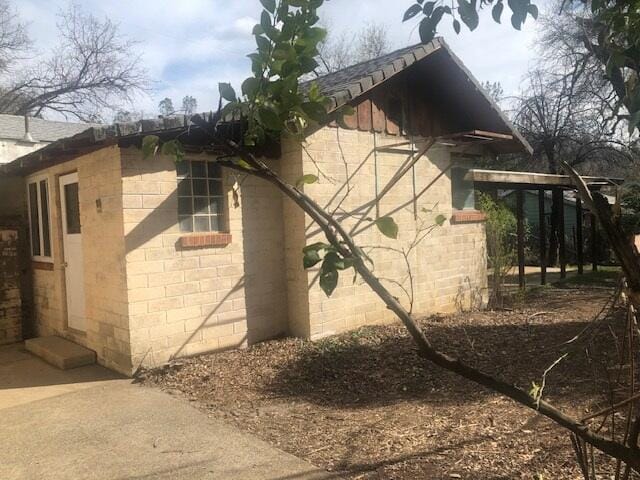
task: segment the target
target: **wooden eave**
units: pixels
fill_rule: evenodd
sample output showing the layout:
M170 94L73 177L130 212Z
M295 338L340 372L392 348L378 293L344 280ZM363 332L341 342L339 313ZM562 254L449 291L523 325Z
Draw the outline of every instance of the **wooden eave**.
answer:
M538 173L534 172L504 171L477 169L470 169L464 179L472 181L477 184L482 184L493 187L511 189L529 189L552 188L575 189L575 185L568 175L562 175ZM597 189L607 186L620 185L624 182L624 179L588 176L582 177L590 188Z

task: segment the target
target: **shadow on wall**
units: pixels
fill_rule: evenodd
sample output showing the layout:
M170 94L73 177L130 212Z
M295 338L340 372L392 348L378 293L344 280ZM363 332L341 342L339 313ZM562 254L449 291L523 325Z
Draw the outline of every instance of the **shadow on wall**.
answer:
M351 169L340 143L340 129L335 129L337 143L340 150L340 158L344 165L346 180L337 187L335 192L325 204L324 209L329 212L333 212L336 218L340 222L352 219L353 223L349 230L349 234L356 238L370 229L375 228L371 218L376 217L377 212L381 216L393 216L405 209L409 209L413 212L414 206L444 177L449 177L452 163L448 155L433 155L431 159L425 155L417 161L416 167L423 162L432 162L439 172L428 180L424 186L415 190L412 198L394 207L388 211L379 211L379 205L385 196L376 199L376 191L381 192L389 188L386 193L397 193L397 189L402 188L396 184L390 187L404 168L410 164L414 157L408 154L394 154L398 159L398 168L387 182L376 185L371 183L370 176L366 174L373 166L375 172L379 168L375 165L378 161L375 149L370 150L361 161ZM346 210L344 206L354 189L362 189L362 183L358 184L358 176L364 177L364 188L370 191L371 200ZM407 282L413 277L408 271L404 279L382 279L389 281L395 286L400 286L403 291L412 290ZM305 227L307 243L323 232L316 224L310 224ZM314 160L311 151L303 151L311 160L313 164L321 171L321 166ZM319 269L310 282L310 289L319 281ZM320 177L336 185L336 179L326 175L321 172ZM404 263L403 256L398 251L398 261ZM403 178L411 175L411 169L405 173ZM469 277L465 280L472 289ZM415 224L417 229L420 221L416 219ZM460 289L464 291L465 285L461 283ZM388 154L386 154L386 163L388 163ZM478 302L474 297L471 302ZM375 257L370 250L368 254ZM433 212L434 218L437 212ZM416 151L420 150L419 146Z
M224 297L216 300L216 295L213 291L211 304L215 304L200 325L173 355L174 359L184 353L186 345L199 333L209 328L214 328L247 320L247 332L245 338L239 340L233 345L224 346L230 349L285 335L287 331L286 302L286 288L283 253L277 254L270 249L274 241L282 245L282 226L265 229L264 209L256 208L255 202L263 201L248 195L240 199L243 226L242 239L234 237L233 242L243 241L243 274ZM155 208L125 236L125 253L131 253L178 224L177 209L177 191L174 190ZM245 301L246 316L240 315L236 318L210 323L211 319L225 303L242 297ZM145 174L159 173L168 171L166 163L158 162L145 164ZM264 278L273 278L272 273L281 269L282 282L267 282ZM184 247L178 239L174 245L179 257L181 251L191 251L195 248ZM206 247L207 251L203 251L203 255L214 255L217 249L224 250L225 247ZM225 195L229 193L230 186L225 181ZM138 174L135 170L129 170L133 176ZM274 232L281 237L272 239ZM278 193L274 199L281 201ZM228 210L236 208L229 204ZM264 188L274 188L265 184ZM127 177L127 169L123 175Z

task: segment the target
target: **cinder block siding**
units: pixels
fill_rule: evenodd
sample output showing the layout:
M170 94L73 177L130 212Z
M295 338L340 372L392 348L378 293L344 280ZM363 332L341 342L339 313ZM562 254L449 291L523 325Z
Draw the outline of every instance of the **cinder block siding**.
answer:
M380 192L407 159L406 154L378 152L375 156L373 134L326 127L311 136L302 154L302 171L287 163L285 169L290 180L302 174L312 173L320 176L320 182L303 187L314 199L331 211L339 207L338 214L349 230L355 233L356 242L365 248L375 263L374 270L393 294L409 307L408 297L403 289L393 282L399 282L409 291L410 285L403 256L393 249L406 249L423 227L431 225L438 214L442 214L448 219L443 227L433 229L410 255L411 271L414 281L414 311L418 313L443 312L469 305L470 298L486 294L486 267L484 226L480 224L453 225L448 221L452 215L451 183L449 173L444 173L450 164L450 151L443 147L435 147L415 166L415 178L410 171L379 203L379 216L391 215L399 226L399 237L396 241L383 236L365 217L376 218L376 206L370 202L376 197L376 181ZM339 286L330 298L323 293L317 282L318 269L303 272L300 252L304 244L325 240L323 235L307 216L301 226L300 220L287 212L296 208L288 199L285 203L285 217L287 224L287 265L290 309L294 308L298 315L290 315L291 332L314 338L355 328L362 325L388 321L394 318L374 293L360 280L353 281L353 273L347 270L341 274ZM374 140L378 147L397 143L403 139L386 137L378 134ZM422 193L417 199L417 221L414 217L413 191ZM305 289L295 284L302 275ZM308 310L308 320L304 318L303 304ZM305 236L298 234L304 228Z
M117 147L109 147L41 171L34 175L45 174L49 181L53 270L33 269L34 306L33 311L37 334L41 336L55 334L72 340L96 351L99 363L124 373L130 373L131 369L125 272L124 265L124 238L122 212L122 183L119 151ZM87 332L83 334L67 328L62 238L61 231L59 175L78 171L80 211L82 230L85 294L85 309L87 320ZM102 205L98 209L98 199Z
M144 161L138 149L122 149L123 167L123 194L126 265L133 367L162 365L172 358L229 348L240 347L287 332L287 304L283 244L282 203L280 193L260 179L235 175L224 169L224 183L229 231L233 238L229 246L188 248L181 247L177 213L177 180L174 160L166 156ZM232 188L237 179L240 184L240 206L234 207Z

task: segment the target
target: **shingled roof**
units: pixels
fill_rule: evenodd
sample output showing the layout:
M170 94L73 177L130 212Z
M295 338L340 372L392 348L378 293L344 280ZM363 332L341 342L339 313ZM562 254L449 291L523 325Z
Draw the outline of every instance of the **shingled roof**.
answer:
M403 48L377 58L359 63L306 82L301 87L306 90L312 83L317 83L322 93L332 101L332 110L354 99L418 61L425 57L445 43L438 38L426 45L420 44Z
M34 142L52 142L62 138L68 138L92 127L99 126L98 124L84 123L74 123L58 121L52 121L39 118L29 117L29 132ZM24 116L4 114L0 114L0 139L24 140L25 136L25 120Z

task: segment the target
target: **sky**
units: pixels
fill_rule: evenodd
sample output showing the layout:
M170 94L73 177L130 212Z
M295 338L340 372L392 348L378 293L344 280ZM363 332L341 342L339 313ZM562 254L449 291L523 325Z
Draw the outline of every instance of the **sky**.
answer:
M151 92L136 98L135 104L125 109L142 112L147 119L158 114L158 101L168 96L177 108L186 94L197 98L199 111L215 109L218 97L217 82L229 81L238 86L250 70L246 55L255 49L251 31L261 11L259 0L83 0L75 3L98 17L108 17L118 24L122 33L139 42L137 49L143 65L152 81ZM528 21L520 32L513 29L505 14L502 25L494 24L488 10L482 12L480 26L473 33L464 28L457 36L448 22L443 22L439 32L479 81L500 81L507 96L516 94L523 76L535 59L534 41L536 33L535 22ZM414 2L410 0L330 0L321 8L320 16L337 32L356 32L369 22L386 25L394 49L420 42L415 22L401 22L404 10ZM29 33L40 53L46 54L56 42L56 14L70 4L65 0L12 0L22 20L27 22Z

